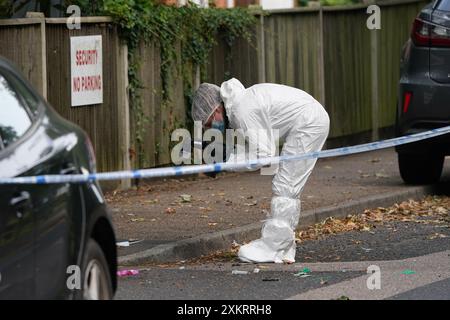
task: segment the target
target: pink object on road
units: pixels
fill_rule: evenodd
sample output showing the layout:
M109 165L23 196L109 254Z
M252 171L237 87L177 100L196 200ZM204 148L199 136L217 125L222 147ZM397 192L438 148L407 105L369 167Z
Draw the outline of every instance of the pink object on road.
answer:
M128 276L132 276L137 275L139 274L139 270L119 270L121 271L117 271L117 276L121 277Z

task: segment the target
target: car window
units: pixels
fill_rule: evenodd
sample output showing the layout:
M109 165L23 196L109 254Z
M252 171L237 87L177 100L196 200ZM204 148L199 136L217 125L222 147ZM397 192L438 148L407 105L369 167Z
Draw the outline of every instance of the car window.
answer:
M450 11L450 0L441 0L437 5L436 9L444 11Z
M35 94L28 89L19 79L12 75L11 76L7 78L9 79L12 86L20 96L24 99L29 111L32 113L33 117L38 115L40 101L39 100L35 95Z
M22 98L18 94L4 76L0 74L0 136L4 147L7 147L11 144L19 139L31 126L32 122Z

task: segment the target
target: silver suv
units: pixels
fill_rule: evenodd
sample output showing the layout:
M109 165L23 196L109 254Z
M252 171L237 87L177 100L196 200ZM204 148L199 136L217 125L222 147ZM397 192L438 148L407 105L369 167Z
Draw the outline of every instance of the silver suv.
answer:
M450 125L450 0L437 0L427 6L422 10L414 21L410 39L405 44L401 60L401 75L397 111L396 132L397 136L415 133L431 129ZM445 156L450 154L450 135L446 135L439 138L397 147L399 166L401 175L404 181L409 184L425 184L437 182L441 175Z

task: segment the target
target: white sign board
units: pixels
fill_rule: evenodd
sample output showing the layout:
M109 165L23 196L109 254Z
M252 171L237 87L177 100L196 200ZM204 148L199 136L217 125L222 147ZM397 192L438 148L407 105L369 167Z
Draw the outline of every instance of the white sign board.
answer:
M281 9L294 8L294 0L260 0L260 4L264 10L277 9Z
M70 37L71 52L71 103L72 107L79 106L97 104L103 103L103 83L102 60L102 35L97 36L90 36Z

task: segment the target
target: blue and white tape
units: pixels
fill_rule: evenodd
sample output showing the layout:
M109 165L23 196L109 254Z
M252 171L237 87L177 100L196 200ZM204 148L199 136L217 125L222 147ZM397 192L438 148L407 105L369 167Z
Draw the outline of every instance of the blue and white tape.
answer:
M303 154L262 158L257 159L245 162L239 162L198 165L181 166L138 170L83 174L63 175L50 175L32 176L8 178L0 178L0 184L48 184L71 183L82 183L92 181L153 178L162 177L179 176L192 174L216 172L240 170L249 170L285 161L295 161L308 159L336 157L388 148L432 138L450 133L450 126L401 137L359 145L326 150Z

